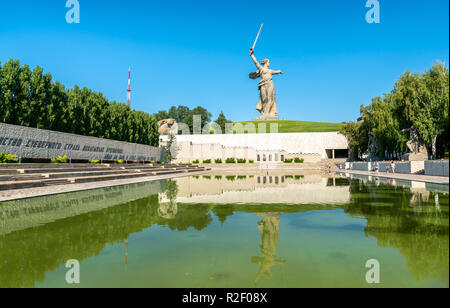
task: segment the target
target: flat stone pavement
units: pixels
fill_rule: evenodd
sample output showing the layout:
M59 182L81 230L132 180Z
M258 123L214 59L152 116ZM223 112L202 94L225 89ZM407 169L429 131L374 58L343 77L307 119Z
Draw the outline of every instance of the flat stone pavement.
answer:
M354 174L365 175L383 178L399 179L404 180L408 180L412 181L421 182L449 185L449 177L432 176L412 174L396 174L381 172L377 172L379 173L374 172L355 170L342 170L334 169L331 171L336 172Z
M209 170L195 172L163 175L135 178L137 179L127 179L115 180L100 182L96 182L77 184L60 185L39 187L22 189L14 190L0 191L0 202L37 197L42 196L66 193L89 190L108 187L125 185L145 182L161 180L205 174L212 172Z

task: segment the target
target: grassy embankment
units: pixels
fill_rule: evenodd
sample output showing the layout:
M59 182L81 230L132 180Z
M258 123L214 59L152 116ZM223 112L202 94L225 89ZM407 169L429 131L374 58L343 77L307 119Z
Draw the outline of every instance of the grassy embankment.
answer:
M238 122L235 124L239 123L245 126L246 124L253 123L258 131L258 124L262 123L266 123L266 131L269 132L271 122L272 123L278 123L278 133L297 133L320 132L329 132L340 131L343 125L342 123L332 123L314 122L292 121L278 120L280 121L258 121Z

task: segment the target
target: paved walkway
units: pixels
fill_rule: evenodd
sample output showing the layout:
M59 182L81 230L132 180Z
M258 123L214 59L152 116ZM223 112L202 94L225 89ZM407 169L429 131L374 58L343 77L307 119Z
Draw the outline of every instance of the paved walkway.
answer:
M406 180L421 182L440 184L444 184L449 185L449 178L447 177L432 176L412 174L396 174L381 172L377 172L379 173L374 172L355 170L337 170L336 168L335 172L339 172L353 174L365 175L383 178L388 178Z

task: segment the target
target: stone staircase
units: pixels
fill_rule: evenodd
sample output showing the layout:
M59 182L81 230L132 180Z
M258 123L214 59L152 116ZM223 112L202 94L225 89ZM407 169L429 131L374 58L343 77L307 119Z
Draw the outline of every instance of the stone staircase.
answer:
M106 181L128 179L166 175L190 173L211 170L207 168L188 164L165 164L167 165L155 164L112 165L74 164L0 164L0 191L59 185L65 185Z

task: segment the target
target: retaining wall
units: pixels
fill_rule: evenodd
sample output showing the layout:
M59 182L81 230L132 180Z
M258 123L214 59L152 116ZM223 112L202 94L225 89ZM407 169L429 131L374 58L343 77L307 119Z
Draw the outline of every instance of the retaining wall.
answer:
M15 154L19 157L49 159L56 156L66 156L71 159L90 160L113 160L136 161L163 161L164 148L160 148L144 145L98 138L65 133L0 123L0 153Z
M425 170L425 175L438 176L449 176L449 161L426 161L424 166Z

